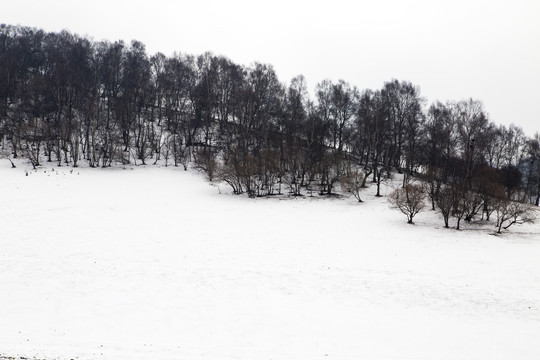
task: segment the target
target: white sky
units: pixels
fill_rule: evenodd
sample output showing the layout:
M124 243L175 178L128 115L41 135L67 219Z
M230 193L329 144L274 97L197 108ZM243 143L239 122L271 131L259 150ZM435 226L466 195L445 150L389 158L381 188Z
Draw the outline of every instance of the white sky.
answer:
M262 2L253 0L192 0L188 1L158 0L85 0L0 0L0 22L36 27L49 31L67 30L99 40L104 39L130 41L134 39L142 41L150 54L160 51L169 56L175 51L192 54L199 54L207 51L226 56L238 63L248 65L255 61L272 64L282 81L287 82L294 76L302 74L306 77L311 93L317 83L326 78L333 80L343 79L361 89L377 89L393 78L410 81L419 86L430 103L436 100L458 100L471 97L483 101L491 119L498 124L518 124L531 137L540 127L540 0L355 0L337 0L317 1L279 0Z

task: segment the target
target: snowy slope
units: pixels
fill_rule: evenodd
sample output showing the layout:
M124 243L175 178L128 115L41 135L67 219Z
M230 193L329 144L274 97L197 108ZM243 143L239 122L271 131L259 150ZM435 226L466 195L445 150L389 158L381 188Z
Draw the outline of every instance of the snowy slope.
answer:
M540 359L540 224L516 227L501 237L471 225L463 231L442 229L442 220L432 212L421 213L415 218L416 226L407 225L405 216L388 208L385 199L375 198L373 189L366 190L362 205L351 199L251 199L230 195L226 185L211 186L200 175L177 168L138 167L125 169L45 168L25 174L23 163L13 170L7 161L0 162L0 187L3 196L0 208L0 356L21 356L54 359L247 359L415 359Z

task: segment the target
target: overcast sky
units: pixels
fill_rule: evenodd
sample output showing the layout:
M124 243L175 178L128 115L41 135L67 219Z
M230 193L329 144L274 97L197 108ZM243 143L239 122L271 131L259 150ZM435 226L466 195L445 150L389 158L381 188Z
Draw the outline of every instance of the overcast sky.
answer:
M272 64L281 80L287 82L299 73L305 75L311 94L317 83L326 78L333 80L343 79L361 89L377 89L393 78L410 81L421 87L421 93L430 102L474 98L482 101L492 121L498 124L518 124L531 137L540 127L540 0L390 0L352 1L344 0L312 1L278 0L261 2L253 0L196 0L184 1L162 0L0 0L0 22L36 27L49 31L67 30L99 40L105 39L130 41L134 39L142 41L150 55L159 51L171 56L174 51L191 54L199 54L207 51L226 56L238 63L248 65L256 61Z

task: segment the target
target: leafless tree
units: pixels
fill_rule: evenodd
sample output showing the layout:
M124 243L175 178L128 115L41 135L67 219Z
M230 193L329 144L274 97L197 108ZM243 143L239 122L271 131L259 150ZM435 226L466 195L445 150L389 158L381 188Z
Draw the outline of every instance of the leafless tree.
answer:
M455 199L455 192L452 186L444 186L439 189L437 196L435 198L435 203L437 208L443 217L445 225L445 228L449 228L449 219L452 213L454 207Z
M513 201L507 198L499 198L496 202L495 210L497 218L496 226L497 230L497 233L501 233L501 229L506 229L515 224L521 224L534 222L536 213L537 210L533 209L529 204Z
M361 191L365 189L365 176L363 172L359 170L355 169L356 170L352 170L345 174L341 180L341 185L344 192L348 194L352 195L359 201L357 202L362 202L361 195L360 196Z
M421 185L410 183L403 187L395 190L388 196L388 201L392 207L396 208L406 215L409 224L413 224L413 218L425 208L425 196L424 190Z
M12 157L12 153L7 150L0 150L0 159L6 159L10 161L12 168L16 168L15 164L13 162Z

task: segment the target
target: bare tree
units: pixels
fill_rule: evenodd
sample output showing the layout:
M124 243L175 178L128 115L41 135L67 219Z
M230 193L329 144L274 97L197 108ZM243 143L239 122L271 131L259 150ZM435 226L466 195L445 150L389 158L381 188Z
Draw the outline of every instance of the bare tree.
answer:
M460 229L461 220L465 217L469 210L470 203L468 197L470 196L470 192L465 181L461 183L453 186L454 198L452 214L457 220L456 227L457 230L461 230Z
M341 185L343 190L347 193L354 196L359 202L363 202L360 195L361 191L365 188L365 177L364 173L359 170L350 170L341 180Z
M435 203L437 208L443 217L445 225L445 228L449 228L449 219L452 213L454 207L455 199L455 192L452 186L444 186L439 190L437 195L435 198Z
M409 224L413 224L413 218L425 208L425 195L424 190L421 185L413 184L408 184L402 188L394 190L388 197L388 201L394 209L396 208L406 215Z
M536 206L540 206L540 134L537 132L534 136L527 144L527 153L529 160L529 169L527 179L528 191L531 196L531 200Z
M431 203L432 210L436 210L436 202L442 183L438 176L438 169L434 166L428 165L425 171L422 175L422 181L423 179L422 185L426 192Z
M501 233L501 229L506 229L515 224L533 223L535 219L535 210L528 204L512 201L507 198L499 198L496 202L495 210L497 218L496 226L497 230L497 233Z
M12 153L7 150L0 150L0 159L6 159L10 161L12 168L16 168L15 164L13 162L12 157Z

